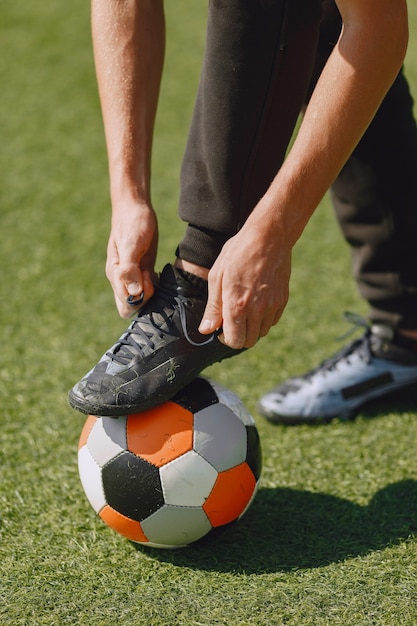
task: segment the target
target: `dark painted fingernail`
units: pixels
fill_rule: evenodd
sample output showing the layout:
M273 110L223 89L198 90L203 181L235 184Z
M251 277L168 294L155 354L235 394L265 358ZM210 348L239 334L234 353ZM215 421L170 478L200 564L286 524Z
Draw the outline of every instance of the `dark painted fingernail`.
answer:
M129 295L127 298L127 302L129 305L130 306L134 307L139 305L143 302L144 296L143 292L142 292L139 297L137 297L133 295Z

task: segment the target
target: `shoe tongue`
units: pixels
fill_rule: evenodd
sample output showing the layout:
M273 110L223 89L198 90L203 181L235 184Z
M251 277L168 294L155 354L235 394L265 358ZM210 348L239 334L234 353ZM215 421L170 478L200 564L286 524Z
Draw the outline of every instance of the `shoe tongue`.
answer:
M167 264L161 272L159 285L172 292L174 290L179 294L185 297L207 297L208 289L208 283L203 279L195 275L185 271L170 264Z

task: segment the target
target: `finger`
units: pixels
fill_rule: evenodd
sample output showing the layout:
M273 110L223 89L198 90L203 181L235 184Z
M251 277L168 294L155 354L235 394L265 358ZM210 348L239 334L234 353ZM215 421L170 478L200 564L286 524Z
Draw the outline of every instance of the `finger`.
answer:
M240 349L246 346L247 330L247 323L246 316L241 315L237 316L230 316L226 310L224 316L221 341L233 349Z
M114 297L118 313L123 319L127 319L133 315L135 311L134 307L129 306L126 300L127 299L120 300L122 299L119 299L115 291L114 292Z
M128 318L143 305L144 295L142 288L138 293L130 294L128 288L122 280L118 279L114 284L112 281L112 285L119 314L124 318Z
M123 268L119 265L113 265L109 262L106 272L114 293L117 308L120 315L124 318L130 317L135 310L142 304L144 296L143 280L142 275L139 269L134 267L128 270Z
M128 294L128 297L132 303L139 299L143 300L143 290L142 286L139 282L135 281L136 282L132 282L125 284L125 288Z
M199 327L199 332L202 334L209 334L214 332L222 326L222 321L221 306L216 302L208 302L205 309L202 320Z
M262 321L258 317L251 322L250 319L247 319L246 324L246 330L245 337L243 343L243 347L250 348L254 346L258 341L260 337Z
M141 291L132 285L132 294L127 290L126 286L135 282L131 280L126 281L122 277L123 270L122 269L119 256L118 249L111 237L108 243L106 265L106 275L112 287L118 311L122 317L128 317L131 313L126 304L126 300L129 295L134 295L137 290L138 295Z
M154 271L154 263L148 267L144 267L142 263L142 275L143 285L144 299L144 303L152 297L154 293L155 289L159 282L159 275Z
M284 305L277 311L273 317L272 321L270 325L270 326L274 326L278 323L282 316L285 309L285 305ZM264 333L260 336L265 336L266 333Z
M153 295L155 290L155 285L158 281L157 282L157 277L154 271L152 271L152 275L153 279L151 277L151 272L147 271L142 274L144 288L138 295L133 295L131 291L128 286L127 288L130 294L127 298L127 304L131 307L138 309L142 307Z
M155 290L155 286L158 282L158 277L152 268L152 271L146 270L143 274L143 281L144 287L142 292L138 296L130 294L124 301L122 301L116 297L116 303L120 316L124 318L130 317L135 313L142 308L145 303L153 296Z
M210 276L209 274L208 289L209 295L205 310L199 328L199 332L202 334L209 334L214 332L222 326L223 319L222 318L222 305L221 286L221 282L216 280L210 280Z
M146 254L144 254L138 266L133 261L132 265L133 269L137 274L137 268L140 267L140 281L132 282L126 285L126 288L129 295L127 298L127 302L130 307L140 308L148 300L154 295L154 285L158 283L158 278L155 272L154 267L156 256L157 232L155 232L150 248Z
M113 290L116 304L120 317L126 318L130 317L141 305L143 301L143 290L138 282L133 287L131 282L127 284L120 276L119 268L111 268L107 274Z

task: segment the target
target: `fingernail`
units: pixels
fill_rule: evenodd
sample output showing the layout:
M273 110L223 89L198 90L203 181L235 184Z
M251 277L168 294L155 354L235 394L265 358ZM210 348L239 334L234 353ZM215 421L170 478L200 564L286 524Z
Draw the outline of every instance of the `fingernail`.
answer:
M142 293L137 297L133 295L129 295L127 298L127 302L129 305L130 306L134 307L140 305L142 302L144 298L144 294Z
M126 284L126 288L129 294L134 296L138 296L140 294L141 290L140 286L138 283L134 282L127 285Z

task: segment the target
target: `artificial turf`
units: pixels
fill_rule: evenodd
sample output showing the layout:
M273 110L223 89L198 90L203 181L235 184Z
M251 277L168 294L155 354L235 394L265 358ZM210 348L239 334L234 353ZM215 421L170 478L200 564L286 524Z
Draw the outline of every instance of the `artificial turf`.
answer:
M215 541L178 551L139 550L107 528L89 507L78 478L76 448L84 418L68 407L66 391L97 359L127 324L118 318L104 273L105 250L109 224L108 176L91 50L88 3L76 0L68 4L45 0L41 3L3 2L0 30L0 118L1 287L0 310L2 335L0 387L2 401L0 440L0 622L6 626L119 625L330 626L414 626L417 622L417 530L416 393L412 391L366 407L354 422L334 422L326 426L284 428L266 423L257 412L257 397L284 378L313 366L341 345L334 339L346 330L340 315L346 309L367 313L351 279L349 253L337 228L328 198L323 201L295 250L290 302L280 324L252 350L223 365L212 366L206 373L239 394L255 417L262 440L264 459L262 483L257 498L243 520ZM188 0L166 3L168 34L167 58L156 132L153 171L153 201L160 215L159 269L171 258L183 228L176 215L179 169L202 55L206 4ZM417 94L417 7L410 4L410 46L406 66L413 90Z

